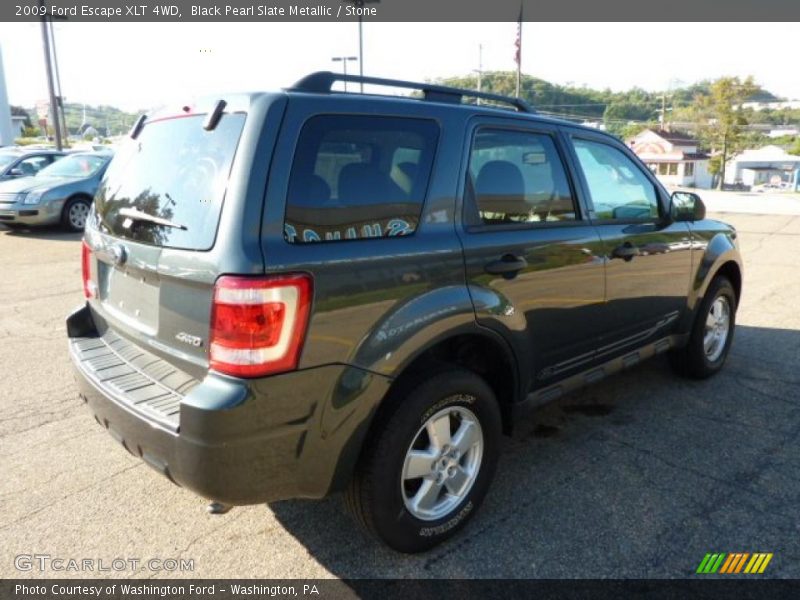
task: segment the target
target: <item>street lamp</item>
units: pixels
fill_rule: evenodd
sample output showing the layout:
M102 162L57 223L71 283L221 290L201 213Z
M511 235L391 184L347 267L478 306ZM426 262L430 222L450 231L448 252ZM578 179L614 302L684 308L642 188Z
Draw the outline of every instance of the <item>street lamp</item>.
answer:
M363 59L363 18L359 10L358 19L359 49L359 69L360 75L362 78L364 74L363 67L364 62ZM381 0L342 0L343 2L352 4L357 8L363 8L367 4L379 3ZM363 93L363 81L360 84L360 92Z
M354 56L335 56L330 59L334 62L342 62L343 66L343 72L346 77L347 75L347 61L358 61L358 57ZM347 82L345 78L344 85L344 91L347 92Z

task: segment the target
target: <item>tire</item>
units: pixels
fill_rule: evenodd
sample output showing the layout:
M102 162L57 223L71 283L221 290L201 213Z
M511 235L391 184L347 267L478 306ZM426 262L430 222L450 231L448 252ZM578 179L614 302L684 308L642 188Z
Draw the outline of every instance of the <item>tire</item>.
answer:
M91 206L91 201L85 198L79 198L69 199L62 210L61 223L63 228L68 231L73 232L81 232L84 230Z
M737 299L735 291L729 280L723 276L717 276L712 280L700 306L687 345L670 353L671 364L679 374L697 379L705 379L717 373L724 365L734 336Z
M493 391L482 378L467 370L450 369L432 376L387 400L392 403L385 414L379 416L364 447L352 482L345 495L346 506L360 524L390 547L401 552L414 553L430 549L456 534L477 511L489 487L496 468L502 434L500 410ZM427 431L437 432L442 439L452 433L451 447L445 441L438 442Z

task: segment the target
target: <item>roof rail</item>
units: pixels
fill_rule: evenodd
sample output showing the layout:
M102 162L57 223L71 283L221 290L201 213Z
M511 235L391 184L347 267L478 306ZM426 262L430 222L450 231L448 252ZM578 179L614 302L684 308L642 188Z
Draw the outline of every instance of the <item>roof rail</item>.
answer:
M501 95L426 83L421 83L365 76L339 74L327 71L320 71L309 74L298 81L287 90L315 93L330 93L334 82L350 82L418 90L423 92L423 98L430 101L461 104L464 97L473 97L510 105L520 112L531 113L537 112L528 103L521 99Z

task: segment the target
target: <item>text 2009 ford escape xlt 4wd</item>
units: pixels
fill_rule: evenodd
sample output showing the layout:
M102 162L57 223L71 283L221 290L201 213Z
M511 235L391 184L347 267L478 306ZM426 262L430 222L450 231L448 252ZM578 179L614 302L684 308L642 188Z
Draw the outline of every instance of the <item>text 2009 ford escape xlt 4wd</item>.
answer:
M364 526L396 550L423 551L454 534L475 513L493 478L503 432L510 432L519 407L539 404L666 350L680 373L706 378L722 368L731 343L742 278L735 230L706 218L701 200L692 194L669 194L625 146L607 134L539 116L519 100L436 86L349 76L347 80L419 90L419 99L331 92L332 85L346 77L316 72L284 92L229 96L141 118L104 177L86 229L82 260L86 304L67 319L70 349L83 397L98 420L123 446L175 482L223 504L248 504L296 497L319 498L344 489L348 506ZM468 96L481 96L481 105L462 102Z

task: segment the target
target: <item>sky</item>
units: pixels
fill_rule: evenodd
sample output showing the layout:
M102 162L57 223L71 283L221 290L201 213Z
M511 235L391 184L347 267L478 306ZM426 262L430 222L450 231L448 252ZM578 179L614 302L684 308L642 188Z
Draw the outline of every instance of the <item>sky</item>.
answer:
M278 89L315 70L341 70L341 63L332 63L331 56L358 55L357 23L56 23L55 32L62 90L66 101L112 105L132 112L206 93ZM639 87L655 92L725 75L754 76L758 84L783 98L800 99L800 77L797 73L797 41L800 26L788 23L527 23L523 27L523 72L559 84L585 85L619 91ZM420 81L440 77L468 74L479 65L479 44L482 48L483 70L514 70L515 23L368 23L364 24L364 74ZM10 103L29 107L48 96L39 23L0 23L0 40Z

